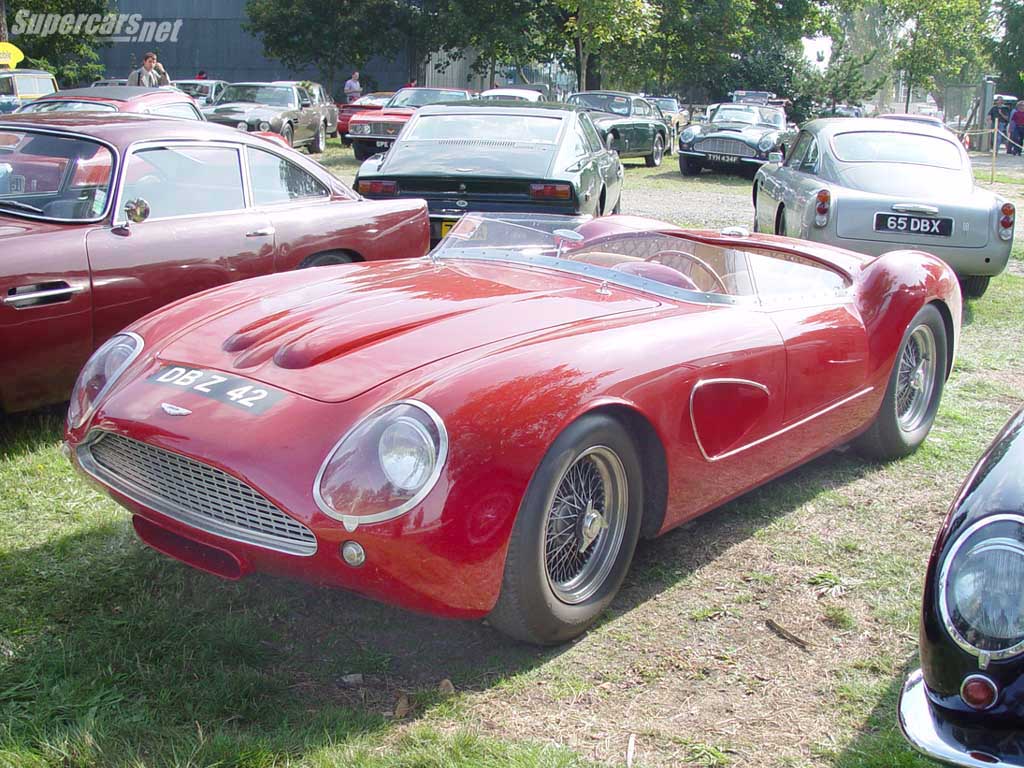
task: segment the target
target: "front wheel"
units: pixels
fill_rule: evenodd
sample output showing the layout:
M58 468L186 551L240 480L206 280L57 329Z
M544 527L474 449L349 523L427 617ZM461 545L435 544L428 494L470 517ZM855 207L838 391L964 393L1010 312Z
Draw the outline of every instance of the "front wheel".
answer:
M679 167L680 171L683 176L696 176L700 174L701 170L700 164L687 155L679 154Z
M660 133L655 139L651 154L644 157L645 163L647 167L657 167L661 164L664 151L664 143Z
M945 380L948 353L945 323L937 309L929 304L922 308L915 316L904 334L879 411L868 430L857 439L856 446L864 455L880 460L889 460L908 455L922 443L932 427L940 402Z
M990 276L985 276L975 275L961 279L960 283L962 292L967 298L981 298L986 292L990 282Z
M549 449L526 490L509 542L500 596L489 618L493 626L509 636L531 643L547 646L566 642L586 632L613 599L627 574L639 534L642 514L643 485L639 459L631 437L619 422L605 415L593 414L581 417L562 432Z
M321 122L318 127L312 143L309 147L310 154L318 154L323 152L326 147L326 126Z

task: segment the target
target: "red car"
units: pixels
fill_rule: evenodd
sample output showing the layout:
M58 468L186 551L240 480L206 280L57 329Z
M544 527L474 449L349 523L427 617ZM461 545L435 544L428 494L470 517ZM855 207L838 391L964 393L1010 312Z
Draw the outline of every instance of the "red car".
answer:
M394 94L394 92L374 92L365 95L351 103L337 103L338 111L338 132L344 145L348 146L352 143L346 136L351 117L360 112L371 112L381 110Z
M28 103L17 110L17 114L33 114L63 112L128 112L201 121L206 120L192 97L176 88L154 88L131 86L100 86L95 87L64 90Z
M423 255L428 247L429 225L423 201L366 202L315 162L269 141L203 122L112 114L16 114L0 121L0 345L8 362L0 372L0 412L13 412L67 399L79 369L93 351L121 328L151 311L197 291L249 277L314 265Z
M892 458L915 450L931 427L958 343L961 299L956 276L942 261L920 251L898 251L874 258L798 240L734 231L688 231L654 221L615 216L583 223L572 217L468 214L429 258L263 278L219 289L152 314L115 337L90 360L74 389L66 436L73 462L133 513L135 531L148 545L202 570L230 579L264 571L344 588L415 610L451 617L483 617L513 637L536 643L561 643L584 632L609 604L625 578L639 536L654 537L833 448L853 442L873 457Z
M400 89L381 109L358 112L349 118L347 134L341 134L350 141L356 159L362 161L378 153L387 151L409 119L419 107L436 103L467 100L471 98L471 92L467 90L413 87Z

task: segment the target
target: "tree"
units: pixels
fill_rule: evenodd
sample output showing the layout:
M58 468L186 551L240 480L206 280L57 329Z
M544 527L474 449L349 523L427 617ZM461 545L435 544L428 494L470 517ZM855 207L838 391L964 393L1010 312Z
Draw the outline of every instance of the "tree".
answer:
M644 39L654 31L658 18L658 7L649 0L558 0L558 4L569 17L562 28L574 47L576 56L578 85L582 89L586 87L588 66L592 57L599 55L603 47L611 43L628 44Z
M9 36L6 18L6 0L0 0L0 42L9 42Z
M1002 0L996 7L996 13L1000 28L1001 36L991 41L990 46L993 61L1000 75L999 83L1000 91L1016 94L1024 93L1024 0Z
M340 3L335 0L248 0L246 8L249 21L244 27L261 39L266 55L278 59L292 69L317 68L326 87L332 94L337 76L343 65L361 69L372 55L395 55L404 43L402 35L382 34L382 30L404 29L410 12L409 5L398 0L350 0Z
M873 97L885 82L885 76L880 76L869 80L866 76L866 71L878 55L878 50L870 50L862 55L857 55L848 40L841 34L833 39L832 53L827 67L823 72L812 71L805 81L805 86L816 105L827 105L829 112L834 113L838 104L859 105Z
M25 55L25 66L51 71L62 86L91 81L103 75L104 69L96 50L98 45L95 35L88 35L83 32L63 34L55 32L45 35L19 35L15 42ZM103 14L109 11L107 0L14 0L9 4L0 0L0 14L4 17L7 34L16 31L14 21L18 12L27 10L33 13L48 14Z

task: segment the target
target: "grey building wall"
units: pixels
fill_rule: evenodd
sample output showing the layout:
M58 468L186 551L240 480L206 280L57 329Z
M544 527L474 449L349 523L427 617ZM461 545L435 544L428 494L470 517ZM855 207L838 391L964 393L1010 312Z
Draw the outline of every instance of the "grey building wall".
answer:
M261 41L242 28L246 21L245 0L117 0L117 9L120 13L139 14L147 21L183 20L176 42L152 43L114 43L99 51L108 77L125 77L141 60L142 55L148 50L155 50L173 79L190 79L202 68L210 78L235 82L286 79L321 80L317 69L292 70L280 62L264 57ZM362 71L364 81L368 75L380 90L393 90L408 81L408 65L406 56L401 54L393 60L372 59ZM335 87L335 95L340 97L344 81L351 70L339 75Z

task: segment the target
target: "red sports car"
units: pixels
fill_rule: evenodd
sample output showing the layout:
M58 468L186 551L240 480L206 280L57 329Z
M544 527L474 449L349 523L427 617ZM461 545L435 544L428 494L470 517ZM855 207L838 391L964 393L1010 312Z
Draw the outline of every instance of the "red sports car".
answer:
M338 133L344 145L348 146L352 143L346 135L351 117L360 112L372 112L381 110L394 94L394 92L374 92L365 95L351 103L337 103L338 113Z
M201 121L205 118L192 97L176 88L155 88L131 86L100 86L94 87L64 90L26 104L18 110L16 114L29 114L64 112L128 112Z
M351 142L355 159L362 161L378 153L387 151L410 118L418 108L430 104L471 99L470 90L411 87L401 89L379 110L359 112L349 118L348 133L341 135Z
M195 292L243 278L328 263L419 256L429 247L429 225L423 201L366 202L319 165L293 151L254 136L203 122L96 113L10 115L0 122L0 344L6 361L0 373L0 412L13 412L67 399L79 369L95 349L124 326L152 310Z
M200 569L234 580L257 570L347 588L383 601L443 616L482 617L513 637L536 643L561 643L587 630L624 581L638 538L660 534L828 450L852 442L874 457L904 456L922 443L932 424L957 347L962 302L956 277L942 261L919 251L898 251L874 258L803 241L734 231L690 231L630 216L595 219L469 214L429 258L259 278L219 289L152 314L109 341L87 364L73 392L66 436L72 461L132 512L136 533L150 546Z

